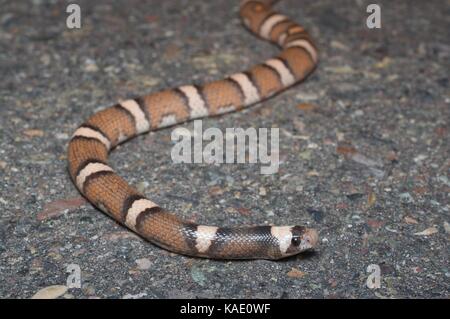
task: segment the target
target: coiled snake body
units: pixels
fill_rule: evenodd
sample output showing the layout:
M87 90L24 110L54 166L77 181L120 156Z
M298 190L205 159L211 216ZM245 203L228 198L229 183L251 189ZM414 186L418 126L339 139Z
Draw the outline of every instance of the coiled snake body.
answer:
M245 26L255 34L278 45L282 50L279 55L253 67L247 71L231 75L227 78L202 85L187 85L154 93L135 99L127 100L98 112L92 116L74 132L68 147L68 159L70 176L81 193L93 204L107 214L154 244L174 252L186 255L219 259L277 259L296 254L314 247L318 241L317 231L301 226L260 226L229 228L199 225L183 221L145 197L132 187L107 164L108 152L117 145L137 135L190 120L239 110L269 97L302 80L315 68L318 57L316 48L307 32L300 26L285 16L272 10L271 4L274 0L241 1L240 14Z

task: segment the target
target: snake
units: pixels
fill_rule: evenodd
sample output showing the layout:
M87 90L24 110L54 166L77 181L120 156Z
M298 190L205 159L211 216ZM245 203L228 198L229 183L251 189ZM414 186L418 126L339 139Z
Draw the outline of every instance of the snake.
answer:
M174 88L166 89L135 98L121 101L114 105L97 112L75 130L68 144L68 168L71 179L82 195L94 206L146 240L161 248L180 255L217 259L258 259L277 260L315 249L320 238L316 229L300 225L282 226L273 225L225 227L203 225L184 220L153 202L117 174L107 161L109 152L118 145L138 135L168 127L192 120L241 110L268 98L303 80L316 68L318 61L318 50L311 37L305 29L285 15L273 10L274 0L241 0L239 10L242 23L251 33L278 46L282 50L278 55L239 73L203 84L184 85Z

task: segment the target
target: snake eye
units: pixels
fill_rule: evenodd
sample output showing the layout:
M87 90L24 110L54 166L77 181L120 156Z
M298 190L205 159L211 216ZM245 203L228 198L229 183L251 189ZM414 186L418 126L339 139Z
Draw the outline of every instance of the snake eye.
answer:
M301 242L300 238L296 236L291 239L291 244L295 246L299 246Z

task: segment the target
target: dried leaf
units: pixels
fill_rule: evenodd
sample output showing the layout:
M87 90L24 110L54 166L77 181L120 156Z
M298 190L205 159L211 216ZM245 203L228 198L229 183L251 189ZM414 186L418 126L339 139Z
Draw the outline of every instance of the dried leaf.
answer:
M338 74L350 74L355 72L355 70L349 66L347 65L343 66L333 67L327 67L326 66L325 71Z
M391 64L392 63L392 59L388 57L384 57L381 61L375 64L375 67L378 68L385 68Z
M177 58L180 55L181 51L181 50L177 45L173 44L169 44L166 49L164 53L164 58L168 60L172 60Z
M446 136L448 136L447 128L445 127L439 127L435 129L435 133L439 136L438 137L442 138Z
M407 216L405 216L404 219L405 223L410 224L418 224L418 221L415 219L411 217Z
M330 44L331 47L337 49L344 51L350 51L350 48L346 45L345 44L335 40L332 40Z
M215 196L222 195L224 193L224 189L219 186L213 186L208 189L208 192L210 196Z
M140 237L134 233L133 233L129 231L119 231L111 233L107 233L101 237L106 240L115 241L121 239L140 239Z
M37 219L40 221L50 218L56 217L64 213L65 210L70 209L74 209L80 207L86 203L86 200L82 197L71 198L62 200L58 200L53 202L47 203L44 207L42 211L37 214Z
M355 154L351 154L351 159L356 162L363 165L370 167L382 167L383 165L380 161L371 159L362 154L358 153L353 153Z
M337 153L340 154L344 155L355 154L357 153L357 151L353 146L349 145L339 145L336 150Z
M159 19L159 17L155 15L147 15L145 18L145 20L149 23L153 23L158 21Z
M310 176L316 176L314 177L320 176L320 173L315 170L312 170L308 172L307 175Z
M438 232L438 229L435 227L432 227L428 228L421 232L414 233L414 235L425 236L429 236Z
M372 207L375 204L376 200L376 194L374 192L370 192L368 196L367 204L368 208Z
M394 151L392 150L388 152L386 156L387 160L391 161L392 162L398 162L398 154Z
M44 131L36 129L28 129L22 132L29 137L40 137L44 136Z
M250 216L252 214L251 210L243 207L236 208L236 210L242 215L246 216Z
M305 276L306 274L306 273L295 268L291 268L291 269L287 274L288 277L295 278L301 278Z
M385 222L383 221L381 221L373 219L369 219L367 222L367 226L368 225L373 229L377 229L383 226Z
M34 295L33 295L31 299L55 299L63 295L67 292L68 288L66 286L62 285L52 285L54 286L49 286L44 288L40 290Z
M309 103L301 103L301 104L296 105L297 109L304 111L309 112L313 111L317 109L317 106Z

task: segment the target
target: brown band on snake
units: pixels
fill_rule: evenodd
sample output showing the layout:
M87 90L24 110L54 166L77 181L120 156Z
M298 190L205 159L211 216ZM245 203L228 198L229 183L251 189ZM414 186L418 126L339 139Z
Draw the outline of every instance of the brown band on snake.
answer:
M256 65L245 71L233 74L222 80L218 80L201 85L186 85L119 102L120 103L96 113L75 131L69 144L68 151L69 172L74 183L83 195L93 204L119 222L156 245L177 253L193 256L222 259L277 259L296 254L314 247L319 242L316 230L298 226L274 226L226 227L207 226L186 222L152 202L121 178L107 163L108 152L119 144L137 135L190 120L235 111L251 105L271 96L304 79L315 68L318 58L317 50L311 39L305 30L286 16L273 11L270 5L274 0L244 0L239 12L246 27L260 37L281 46L283 50L278 56Z

